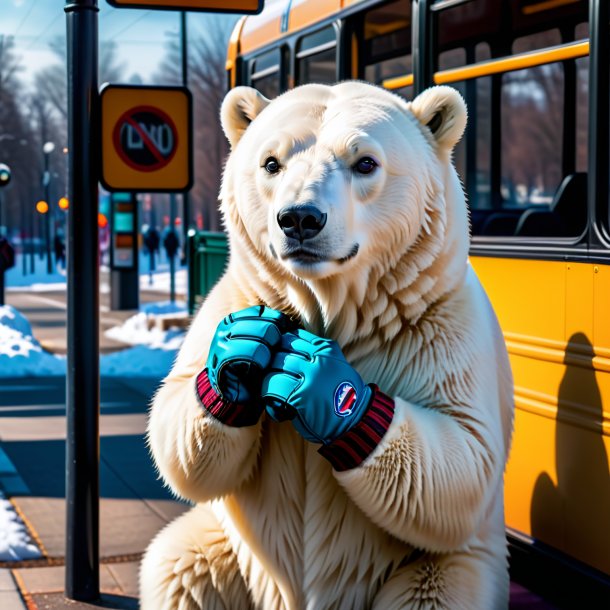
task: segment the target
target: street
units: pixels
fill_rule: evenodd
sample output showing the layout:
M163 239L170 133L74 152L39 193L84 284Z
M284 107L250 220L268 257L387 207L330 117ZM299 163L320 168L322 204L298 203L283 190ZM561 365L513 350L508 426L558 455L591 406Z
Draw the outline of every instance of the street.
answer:
M23 608L23 598L28 608L68 608L64 597L65 529L65 443L66 431L65 408L65 377L56 376L4 379L0 385L0 487L26 525L29 533L41 551L42 558L0 563L0 608L10 610ZM185 510L188 506L175 500L157 477L144 438L148 403L162 376L161 371L157 376L135 378L101 377L100 443L100 582L104 607L137 608L139 561L149 542L163 526ZM31 323L34 336L44 348L57 354L66 354L66 291L53 284L42 291L15 287L6 292L6 302L24 314ZM101 274L100 350L103 355L129 346L104 336L105 330L123 323L137 311L111 311L107 272ZM167 291L147 288L140 291L140 305L168 300ZM70 602L69 608L90 607Z
M54 284L48 291L34 291L29 288L21 289L16 287L6 291L6 303L13 306L26 316L31 323L35 337L45 349L53 353L66 354L66 330L67 294L65 289L56 289ZM110 311L110 295L108 285L108 272L103 272L100 276L100 353L108 353L126 347L122 343L104 336L104 332L110 328L121 324L137 312L133 311ZM140 305L168 300L167 291L153 289L140 290Z

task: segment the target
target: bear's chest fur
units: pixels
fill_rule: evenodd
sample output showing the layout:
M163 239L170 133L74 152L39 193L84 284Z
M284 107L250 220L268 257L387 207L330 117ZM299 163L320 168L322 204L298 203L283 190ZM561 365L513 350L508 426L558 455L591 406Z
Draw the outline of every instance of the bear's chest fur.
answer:
M307 595L318 595L324 590L326 599L336 598L345 605L345 591L350 590L359 600L372 598L380 583L411 551L410 547L397 540L371 522L343 491L333 474L330 464L317 453L317 447L303 440L288 422L278 424L266 418L262 427L261 447L256 468L249 480L232 496L223 502L239 535L240 544L246 543L277 583L284 583L283 596L294 597L294 607L307 607ZM332 553L320 553L320 549L332 549Z

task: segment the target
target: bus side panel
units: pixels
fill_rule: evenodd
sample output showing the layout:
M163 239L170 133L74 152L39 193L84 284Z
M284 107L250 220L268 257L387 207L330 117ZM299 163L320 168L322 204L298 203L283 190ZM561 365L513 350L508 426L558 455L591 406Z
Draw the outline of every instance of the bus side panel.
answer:
M560 262L474 257L471 261L490 297L504 332L514 373L516 414L512 448L505 478L506 484L505 501L507 526L522 532L610 575L610 529L607 524L610 513L610 479L608 461L610 446L608 413L602 405L610 405L610 366L608 300L610 293L610 269L591 265ZM606 306L605 317L600 302L603 298Z

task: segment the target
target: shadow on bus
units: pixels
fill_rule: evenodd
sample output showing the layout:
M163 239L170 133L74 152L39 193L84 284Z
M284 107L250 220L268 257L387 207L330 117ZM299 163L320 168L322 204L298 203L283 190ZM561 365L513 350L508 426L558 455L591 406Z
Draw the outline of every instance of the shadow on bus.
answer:
M610 513L610 476L602 426L604 419L603 406L593 361L594 352L590 341L584 333L576 333L570 337L564 361L566 368L559 387L555 434L555 482L547 472L541 473L536 481L531 504L531 529L534 545L546 550L556 549L584 563L596 563L599 569L609 570L608 551L610 547L610 529L607 524ZM558 572L548 575L554 582L554 589L562 587L562 577Z

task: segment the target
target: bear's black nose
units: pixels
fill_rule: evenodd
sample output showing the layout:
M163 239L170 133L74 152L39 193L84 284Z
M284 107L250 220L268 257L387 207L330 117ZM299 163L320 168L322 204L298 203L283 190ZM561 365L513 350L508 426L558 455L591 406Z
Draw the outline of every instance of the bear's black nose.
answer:
M325 225L328 216L313 205L299 206L285 207L278 213L277 220L280 227L286 236L301 241L313 238L320 232Z

